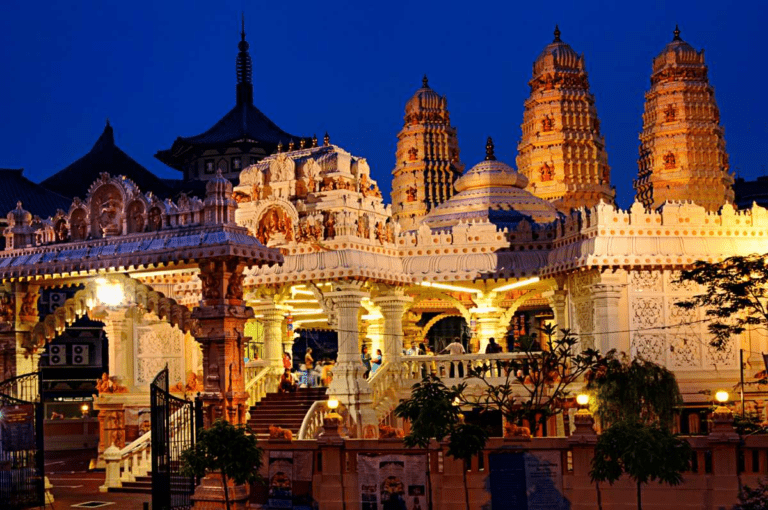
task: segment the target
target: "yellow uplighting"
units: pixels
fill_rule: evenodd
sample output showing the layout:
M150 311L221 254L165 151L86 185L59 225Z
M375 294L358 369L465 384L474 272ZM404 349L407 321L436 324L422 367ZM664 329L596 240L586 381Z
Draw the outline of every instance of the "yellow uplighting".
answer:
M87 413L89 410L89 406L87 404L83 404L81 407L81 411L84 413Z
M715 400L721 404L728 402L729 398L729 393L724 390L720 390L716 392L715 396Z
M300 288L292 287L291 290L292 297L296 295L303 295L314 296L314 293L310 290Z
M380 313L372 313L370 314L365 314L361 317L363 321L364 320L375 320L382 319L383 315Z
M339 401L336 399L330 399L327 401L327 405L329 409L333 410L337 409L339 405Z
M482 291L476 289L454 285L438 283L426 282L419 282L419 285L427 287L458 292L470 293L477 294L482 294Z
M577 395L576 400L579 406L584 406L588 405L590 399L589 395L585 394L581 394Z
M108 306L118 306L123 302L124 296L122 285L118 282L111 282L104 278L100 278L96 280L97 284L96 294L99 301Z
M324 309L303 309L293 310L289 313L293 316L312 315L323 313L324 313Z
M493 289L493 292L503 292L511 290L529 285L540 281L540 277L533 277L528 279L512 283Z

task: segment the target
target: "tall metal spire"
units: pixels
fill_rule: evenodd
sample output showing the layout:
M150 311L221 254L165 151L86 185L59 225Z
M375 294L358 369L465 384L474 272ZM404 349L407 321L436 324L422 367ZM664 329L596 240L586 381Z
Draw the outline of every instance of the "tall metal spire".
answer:
M682 41L680 34L681 32L678 25L676 23L675 29L673 33L674 34L673 41Z
M236 62L237 84L236 90L237 104L253 103L252 68L252 63L250 55L248 51L249 45L245 38L244 12L241 21L241 39L238 45L239 51Z
M554 38L553 42L562 42L561 39L561 32L558 25L556 24L554 32Z

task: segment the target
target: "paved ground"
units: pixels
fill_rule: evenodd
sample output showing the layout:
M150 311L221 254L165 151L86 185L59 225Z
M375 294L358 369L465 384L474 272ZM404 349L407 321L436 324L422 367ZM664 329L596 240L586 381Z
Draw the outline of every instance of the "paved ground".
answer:
M47 476L53 486L54 504L54 509L69 509L76 505L86 502L94 501L112 503L106 506L97 507L106 510L143 510L143 502L149 502L151 498L149 494L111 493L100 493L98 487L104 482L104 472L98 472L88 473L84 472L74 473L51 473ZM74 507L75 508L89 508L87 507Z

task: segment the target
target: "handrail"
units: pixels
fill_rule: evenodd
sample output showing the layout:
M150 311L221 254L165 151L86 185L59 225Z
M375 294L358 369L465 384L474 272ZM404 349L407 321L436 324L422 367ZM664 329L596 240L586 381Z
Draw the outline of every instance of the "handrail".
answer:
M259 364L254 366L249 363L245 368L246 383L245 387L245 391L248 395L247 406L252 406L259 402L269 391L276 391L278 382L276 377L269 377L277 374L275 368L271 366Z
M296 439L314 439L315 431L316 433L318 422L322 426L322 418L324 418L327 413L321 412L321 407L327 411L327 400L321 400L319 401L315 401L305 416L303 420Z

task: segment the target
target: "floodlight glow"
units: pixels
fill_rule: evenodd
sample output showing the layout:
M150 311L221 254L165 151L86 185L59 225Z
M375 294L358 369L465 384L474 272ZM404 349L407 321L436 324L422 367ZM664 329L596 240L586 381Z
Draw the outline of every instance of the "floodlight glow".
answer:
M87 404L83 404L81 407L81 411L84 413L87 413L89 410L89 406Z
M293 316L312 315L324 313L323 309L317 308L319 309L301 309L293 310L289 313Z
M337 409L339 405L339 401L336 399L329 399L327 402L328 409L335 410Z
M428 282L424 282L419 282L419 285L427 287L458 292L470 293L477 294L482 294L482 290L465 287L454 285Z
M721 390L716 392L715 397L716 401L722 404L726 403L729 399L729 394L726 390Z
M535 277L516 282L499 287L493 290L493 292L503 292L507 291L526 286L530 284L536 283L540 281L539 277Z
M589 395L585 394L581 394L577 395L576 400L579 406L585 406L589 403L590 397L589 399Z
M119 282L111 283L104 278L100 278L96 280L97 284L96 294L99 301L108 306L118 306L123 302L124 296L122 286Z

